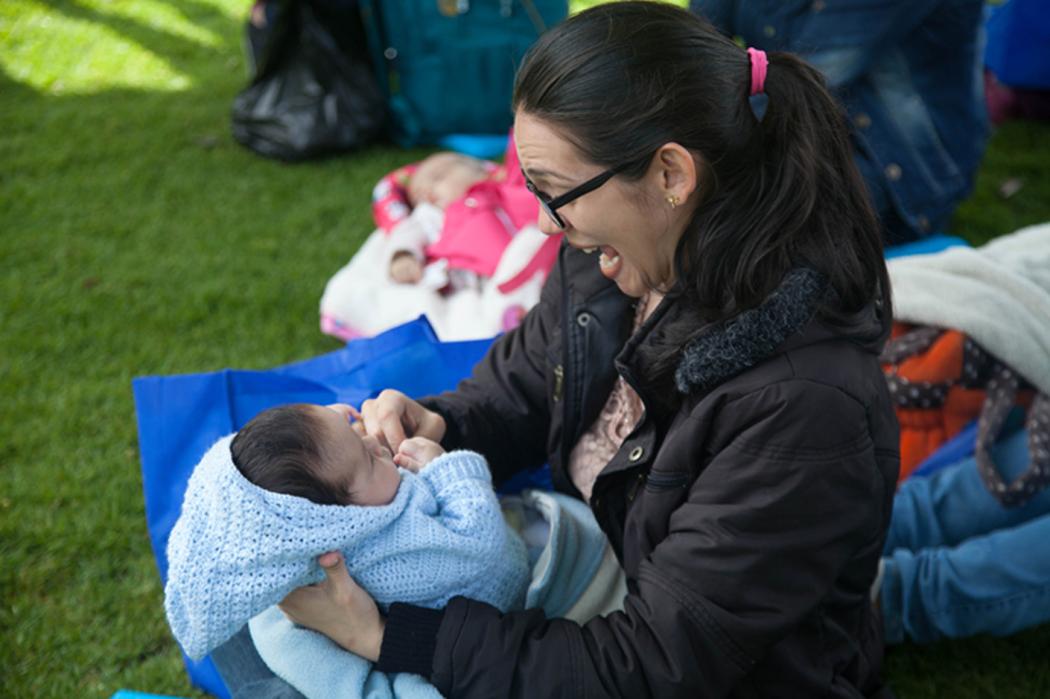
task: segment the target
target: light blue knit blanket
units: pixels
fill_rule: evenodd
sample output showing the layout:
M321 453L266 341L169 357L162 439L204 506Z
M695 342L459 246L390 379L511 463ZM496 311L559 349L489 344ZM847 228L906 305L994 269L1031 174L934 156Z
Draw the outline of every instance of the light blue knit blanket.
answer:
M440 456L416 474L406 471L394 500L384 507L317 505L303 498L266 491L247 481L233 464L230 449L232 435L219 440L204 456L189 480L180 516L168 542L169 571L165 592L165 610L176 639L190 658L198 659L229 638L249 620L274 605L295 588L324 579L316 558L325 551L341 550L351 574L383 608L396 601L441 608L456 594L485 601L503 610L523 607L530 574L523 540L504 522L485 460L477 454L460 450ZM358 663L362 689L370 674L370 663L341 652ZM417 677L421 688L434 689Z
M504 498L503 505L506 515L524 533L532 563L531 581L526 596L526 607L542 609L548 617L566 617L582 622L622 607L626 586L623 574L588 506L580 501L562 494L538 491L525 491L521 495ZM390 675L368 670L368 662L345 651L323 635L293 624L274 606L252 619L249 626L256 649L270 669L309 699L437 699L442 695L420 676L405 673Z

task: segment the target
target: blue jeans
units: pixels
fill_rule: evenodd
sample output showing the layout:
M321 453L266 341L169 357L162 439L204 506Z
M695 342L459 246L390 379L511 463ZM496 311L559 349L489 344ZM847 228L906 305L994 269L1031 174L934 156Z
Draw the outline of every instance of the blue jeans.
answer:
M1006 509L985 489L972 457L924 478L911 478L902 484L896 496L884 554L880 601L887 643L899 643L906 637L921 643L939 639L965 637L980 633L1007 635L1050 620L1050 489L1044 490L1021 508ZM1021 429L995 447L992 454L1006 482L1010 482L1028 467L1027 432Z
M253 642L247 624L237 634L209 654L215 666L229 690L232 699L304 699L303 695L285 681L274 674L258 654Z

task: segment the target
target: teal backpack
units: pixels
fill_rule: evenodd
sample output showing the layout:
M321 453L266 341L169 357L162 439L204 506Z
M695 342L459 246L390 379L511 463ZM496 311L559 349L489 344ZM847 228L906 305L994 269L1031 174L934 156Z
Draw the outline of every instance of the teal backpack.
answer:
M567 16L567 0L360 0L360 6L370 52L379 82L386 94L391 119L390 134L402 146L433 144L452 134L505 135L512 122L510 105L514 76L524 54L541 33Z

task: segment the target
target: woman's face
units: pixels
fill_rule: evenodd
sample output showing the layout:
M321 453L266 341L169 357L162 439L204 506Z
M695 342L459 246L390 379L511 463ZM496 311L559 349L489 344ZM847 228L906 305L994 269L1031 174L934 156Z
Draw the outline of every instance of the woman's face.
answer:
M629 182L617 175L597 189L581 196L556 210L567 225L563 231L544 213L540 213L540 230L550 235L564 232L569 245L586 250L594 249L594 259L602 274L615 282L624 293L633 297L641 297L649 289L645 279L657 286L671 282L674 249L685 228L688 218L684 207L678 212L665 203L658 162L654 161L641 181ZM574 146L544 120L519 110L515 120L514 135L522 169L538 190L556 198L603 172L604 168L584 160Z

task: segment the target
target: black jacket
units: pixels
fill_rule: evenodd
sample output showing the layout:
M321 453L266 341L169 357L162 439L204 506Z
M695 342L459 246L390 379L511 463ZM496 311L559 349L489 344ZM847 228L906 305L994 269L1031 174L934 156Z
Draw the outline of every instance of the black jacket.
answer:
M608 399L618 370L642 398L646 414L596 480L591 506L625 570L629 592L623 610L581 625L529 611L505 614L479 602L456 597L443 611L395 605L389 614L379 670L419 672L450 697L849 697L874 696L883 691L878 675L882 652L878 620L868 600L889 519L899 462L897 425L878 359L886 325L873 308L834 328L814 318L814 308L826 291L815 273L796 269L764 304L727 324L713 325L679 353L670 370L653 371L655 349L682 309L667 299L629 340L633 302L599 274L596 258L564 246L539 303L519 328L501 338L458 390L423 401L449 423L444 445L478 450L488 457L497 483L521 469L549 462L557 489L579 495L566 474L567 455Z

